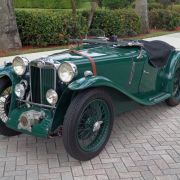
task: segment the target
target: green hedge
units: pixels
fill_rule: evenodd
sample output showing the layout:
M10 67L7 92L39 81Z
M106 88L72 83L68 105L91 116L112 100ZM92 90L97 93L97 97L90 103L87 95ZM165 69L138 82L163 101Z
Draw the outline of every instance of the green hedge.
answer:
M85 34L87 28L86 24L86 20L82 16L78 15L76 22L75 21L72 16L70 11L55 11L41 10L35 11L16 10L16 13L17 23L21 39L23 45L36 45L40 46L53 45L62 45L67 43L68 41L69 36L73 35L74 36L80 36L84 34ZM76 27L73 27L75 23Z
M71 11L61 10L16 10L17 23L20 35L23 45L34 45L39 46L54 45L60 45L67 44L70 37L74 37L81 36L85 35L87 31L87 23L88 11L79 12L76 21L72 16ZM106 35L115 34L119 36L124 36L138 34L140 31L140 24L139 17L132 11L119 10L115 11L106 10L96 12L91 28L101 29L105 31Z
M93 23L92 24L92 28L95 29L102 29L105 33L107 36L112 35L116 35L122 37L123 37L131 35L136 35L140 33L140 20L139 18L133 10L124 10L120 9L122 10L101 10L97 11L94 17Z
M172 30L176 29L177 26L180 26L180 14L178 12L165 9L154 9L149 12L150 26L151 28L160 29L168 30Z

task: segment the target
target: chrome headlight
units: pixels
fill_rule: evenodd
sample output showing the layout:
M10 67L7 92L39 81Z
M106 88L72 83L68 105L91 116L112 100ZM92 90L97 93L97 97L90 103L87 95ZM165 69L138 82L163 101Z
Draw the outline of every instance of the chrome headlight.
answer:
M17 84L15 87L15 92L16 96L20 99L23 99L25 95L25 92L26 90L23 84Z
M74 64L70 62L65 62L61 64L58 70L58 75L61 80L66 83L68 83L78 74L77 70L77 66Z
M58 95L55 90L51 89L47 91L46 96L46 100L47 100L49 104L54 105L57 103L58 99Z
M20 76L23 75L26 71L26 69L28 65L28 60L25 58L19 57L15 57L13 61L13 68L15 73Z

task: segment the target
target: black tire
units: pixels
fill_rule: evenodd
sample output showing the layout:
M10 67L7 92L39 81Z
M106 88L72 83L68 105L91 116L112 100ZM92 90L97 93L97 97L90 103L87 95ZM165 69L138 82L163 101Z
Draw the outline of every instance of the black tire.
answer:
M2 120L1 118L0 121L0 134L6 136L10 137L11 136L15 136L21 134L21 133L11 129L7 127L3 121ZM8 77L4 77L0 79L0 96L3 92L3 91L10 87L11 87L11 82ZM8 112L6 112L7 117L8 116Z
M64 121L63 130L63 139L64 145L68 153L74 158L81 161L86 161L91 159L97 156L103 149L107 143L109 139L112 130L114 118L114 114L113 105L111 98L104 90L98 89L92 89L90 90L84 91L79 93L72 101L66 113ZM95 133L97 133L95 139L92 141L97 141L96 138L98 138L100 132L106 132L103 138L102 145L100 142L100 146L96 150L92 151L86 151L82 149L78 141L78 138L76 138L78 135L78 129L80 121L80 116L83 114L81 113L86 111L85 107L89 108L88 107L89 103L98 100L106 103L108 108L108 119L110 120L108 126L104 125ZM106 126L107 130L106 131L102 131L102 129ZM105 117L105 115L101 116L101 120ZM91 128L92 133L93 132L94 132L94 127L92 132ZM98 122L102 122L103 121L98 121Z
M172 107L176 106L180 104L180 68L178 68L175 73L174 75L173 82L173 87L174 85L173 90L176 92L173 92L173 96L166 100L167 105ZM176 84L178 84L178 88L177 86Z
M178 101L175 97L172 97L168 99L167 98L166 102L168 106L174 107L178 105L179 105L180 101L179 103L179 99Z

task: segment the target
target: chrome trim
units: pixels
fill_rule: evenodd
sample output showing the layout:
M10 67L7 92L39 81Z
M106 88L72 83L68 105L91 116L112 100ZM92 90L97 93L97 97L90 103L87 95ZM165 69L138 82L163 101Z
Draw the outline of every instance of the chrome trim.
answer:
M27 81L23 79L23 80L20 81L20 84L23 84L26 91L28 87L28 82Z
M35 103L25 100L17 99L18 101L23 102L27 104L34 105L38 106L43 107L49 108L56 109L56 106L45 105L43 104Z
M30 100L30 96L31 96L29 91L27 98L26 99L27 102L31 101ZM30 104L26 103L27 108L30 108L31 107Z
M140 52L137 58L138 59L144 58L143 57L143 48L141 46Z
M149 74L151 73L145 70L142 72L145 74Z
M134 75L135 71L135 64L136 64L133 60L132 65L132 66L129 78L129 85L131 85Z
M41 67L37 67L40 69L40 101L42 105L42 98L43 100L42 93L42 68Z
M30 63L28 67L29 67L29 76L30 76L29 80L30 82L29 81L30 85L30 98L32 102L32 90L31 77L31 72Z
M42 69L48 68L52 68L54 71L54 89L52 89L56 91L56 87L57 89L56 85L57 75L56 76L57 72L57 64L55 64L52 62L46 61L46 59L45 58L41 58L41 59L33 61L32 60L29 64L30 80L30 89L31 99L31 103L35 104L36 105L39 103L33 103L32 100L32 88L31 79L32 81L31 76L32 78L31 73L31 66L35 67L40 69L40 100L41 104L39 105L43 105L45 107L51 107L52 109L52 106L44 105L42 103L43 98L42 95L43 97L42 92ZM38 62L43 64L39 65L38 65Z

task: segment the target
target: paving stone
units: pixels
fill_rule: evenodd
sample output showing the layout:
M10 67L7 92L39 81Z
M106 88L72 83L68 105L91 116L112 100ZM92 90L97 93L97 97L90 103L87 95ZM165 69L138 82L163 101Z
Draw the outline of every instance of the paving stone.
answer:
M97 180L96 176L94 175L92 176L86 176L74 177L74 180Z
M151 165L153 166L149 166L149 168L153 175L157 176L162 175L163 175L162 172L157 165Z
M126 173L119 173L120 178L125 178L123 179L128 178L134 178L141 177L141 176L140 172L130 172Z
M162 176L157 176L156 179L159 180L178 180L178 177L175 175L164 175Z
M50 179L57 178L61 178L61 177L60 173L48 174L44 174L46 173L42 174L39 174L39 179L43 179L41 180L46 179Z
M98 180L108 180L113 178L108 178L108 176L106 175L96 175L97 179Z
M59 167L59 163L58 159L48 159L49 168L54 168Z
M142 176L145 180L154 180L155 178L155 176L149 171L145 171L141 172Z
M126 167L131 166L135 166L135 165L131 158L129 157L122 157L122 160Z
M27 179L26 176L15 176L15 180L26 180Z
M63 172L62 174L61 172L62 180L73 180L73 177L71 172Z
M73 176L83 176L84 175L83 170L81 166L74 166L76 167L72 167L72 172ZM88 170L87 168L86 170Z
M105 170L107 175L109 178L110 179L118 179L119 177L117 172L115 168L109 168L111 169L107 169Z

